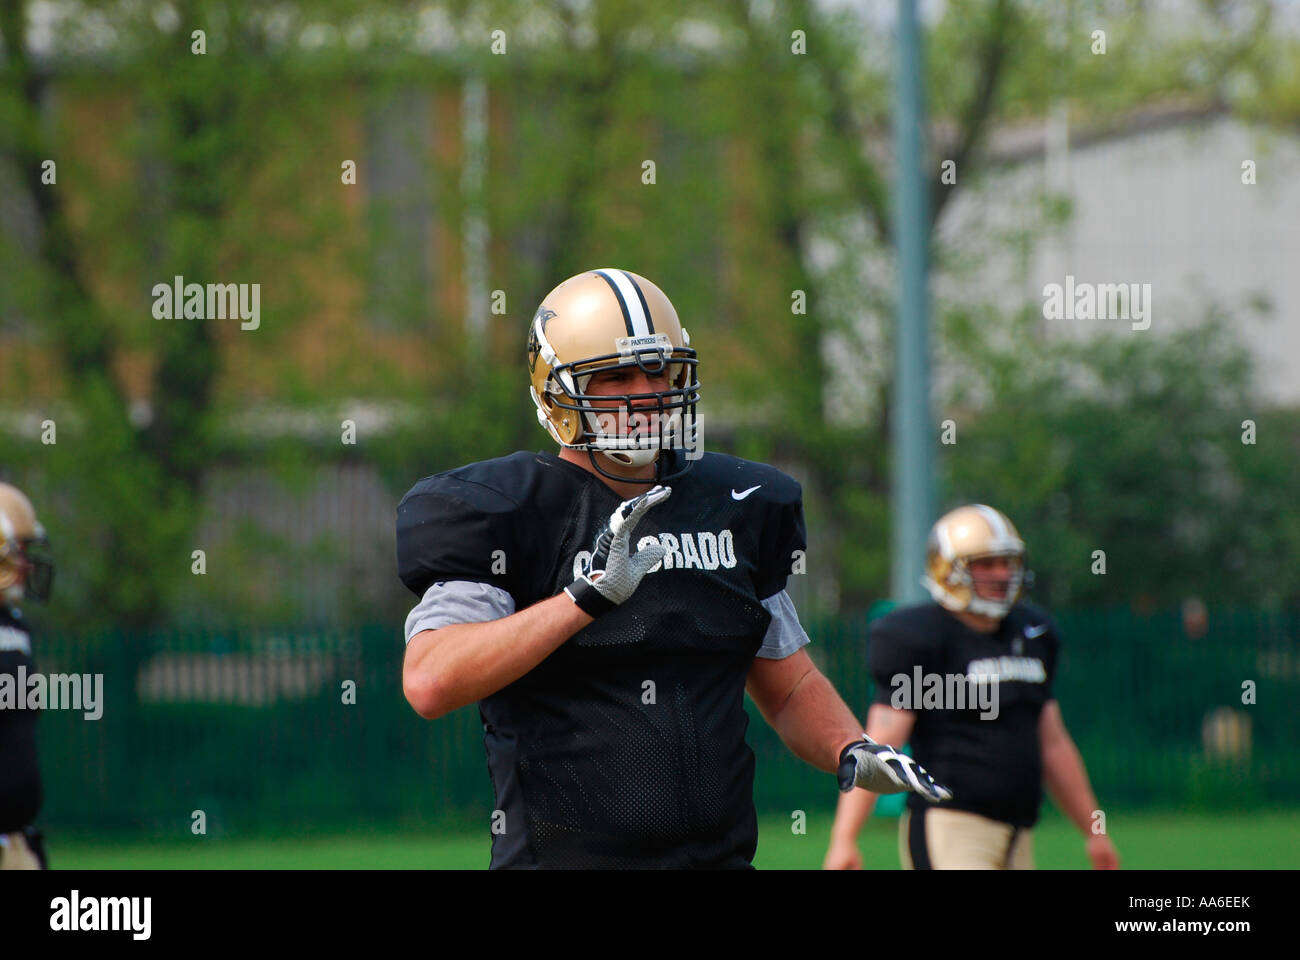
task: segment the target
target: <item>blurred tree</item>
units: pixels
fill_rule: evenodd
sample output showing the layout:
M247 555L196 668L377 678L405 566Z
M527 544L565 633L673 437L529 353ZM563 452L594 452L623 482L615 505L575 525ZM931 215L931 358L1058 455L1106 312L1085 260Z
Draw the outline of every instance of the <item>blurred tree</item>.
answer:
M888 32L857 10L833 10L802 2L758 4L737 0L727 8L747 37L736 74L752 105L769 195L776 198L768 229L815 308L797 341L839 355L837 366L866 382L854 392L870 414L838 423L826 407L797 401L804 380L765 389L781 391L755 449L764 452L786 449L811 475L818 500L835 513L832 566L840 579L842 604L860 608L887 589L889 410L893 320L889 132L893 77ZM1264 48L1297 50L1297 38L1269 39L1276 6L1266 0L1194 5L1189 21L1171 25L1147 5L1086 0L1059 9L1005 0L944 5L927 34L933 260L938 278L969 257L968 238L941 240L938 228L957 191L981 184L991 165L985 145L994 123L1044 116L1061 105L1089 124L1104 125L1148 100L1182 95L1259 114L1243 92L1268 88L1279 104L1294 103L1293 87L1274 76L1286 56L1262 56ZM1233 410L1218 387L1246 388L1244 366L1226 367L1212 352L1191 353L1181 344L1150 343L1152 365L1179 356L1193 382L1204 384L1205 416L1223 421ZM935 301L936 348L950 357L984 339L984 357L1007 329L996 317L953 340L947 313L961 314L970 291L958 269L956 297ZM1003 200L1023 207L1024 233L997 239L1011 251L1042 236L1069 211L1051 196ZM1177 522L1190 529L1209 507L1201 497L1174 511L1158 497L1143 503L1155 522ZM1088 505L1097 530L1125 527L1119 500L1098 495ZM1138 597L1133 581L1112 581L1081 596L1090 601ZM1102 489L1127 482L1119 463L1111 461L1092 475ZM828 365L797 353L799 369L821 382ZM1091 55L1092 30L1108 31L1108 56ZM1124 356L1128 367L1107 372L1135 374L1147 344ZM993 311L1014 316L1020 305L1004 299ZM1068 425L1084 430L1094 422L1084 415ZM1215 341L1226 348L1234 341L1221 329ZM999 502L1013 502L1018 493L1006 488ZM955 178L942 176L947 161L959 172ZM1031 361L1007 355L1015 370ZM805 56L792 44L803 39Z
M63 559L55 619L87 630L104 625L145 627L161 620L177 587L191 577L193 538L205 475L219 461L212 430L222 342L229 348L236 334L282 345L288 324L267 322L259 331L241 332L239 318L213 319L159 318L150 302L154 284L251 282L270 288L260 307L268 313L303 304L291 280L296 256L310 257L322 223L300 212L292 221L295 256L267 257L288 240L283 222L301 196L294 188L305 153L292 136L319 119L320 98L274 54L255 4L186 2L164 10L104 4L112 22L68 20L38 42L33 3L15 1L0 6L0 34L4 42L0 160L12 167L34 218L37 243L30 259L11 267L23 286L23 308L60 361L61 398L57 443L27 451L38 498L58 505L45 513ZM53 157L59 165L57 182L42 181L42 162ZM108 49L112 56L88 69L86 49ZM265 216L266 200L275 195L277 218ZM118 122L101 124L96 109ZM203 28L202 48L190 29Z
M865 608L888 583L890 369L892 364L891 43L884 7L717 0L696 4L489 2L262 4L196 1L165 7L92 2L49 55L33 56L31 3L0 6L5 51L0 102L0 161L19 171L40 242L20 266L0 265L22 307L59 351L69 413L56 449L15 450L61 499L53 532L86 555L64 567L68 622L151 624L194 596L188 565L206 477L234 461L271 468L298 482L344 457L376 465L394 498L428 472L551 442L534 423L522 370L526 327L541 296L563 278L596 265L623 265L653 278L668 290L701 351L707 446L781 464L804 480L815 545L809 568L825 607ZM1290 123L1297 115L1295 38L1273 33L1270 2L1188 4L1199 15L1171 24L1141 1L1080 0L1059 9L1013 0L945 4L927 30L936 273L968 257L960 239L938 239L953 198L989 170L988 133L1002 121L1042 117L1057 104L1099 122L1155 97L1185 93ZM318 413L358 394L416 414L360 449L299 442L263 423L255 441L233 435L271 399ZM263 329L150 319L145 291L173 277L264 281ZM293 566L293 550L325 552L251 529L244 556L225 556L229 576L208 593L230 611ZM962 330L963 304L936 300L940 339L963 347L973 337L994 365L993 322ZM1064 211L1026 197L1024 232L996 242L1028 246ZM486 93L484 156L465 133L480 82ZM1123 528L1122 499L1092 496L1099 529ZM78 147L92 120L126 169ZM358 190L338 192L338 158L362 157ZM1014 384L990 381L976 399L1001 412ZM1226 382L1212 355L1197 353L1195 383ZM58 188L40 184L40 161L62 157ZM1106 58L1085 53L1096 24L1110 32ZM1123 485L1123 459L1116 457L1094 483ZM1269 549L1279 528L1248 513ZM977 488L955 463L952 492ZM196 28L206 29L207 53L190 53ZM956 184L943 180L942 161L957 160ZM1035 428L1089 426L1086 415ZM1015 317L1017 305L1001 303L990 318ZM315 342L292 334L308 318ZM1140 364L1116 358L1116 377Z
M1276 413L1261 417L1252 393L1249 355L1231 333L1226 316L1212 313L1197 327L1162 337L1134 338L1097 337L1084 342L1041 342L1032 335L1036 316L1027 309L1013 320L1019 334L1006 339L1012 346L990 346L986 330L997 319L976 311L954 320L952 335L970 357L956 397L983 395L978 414L963 426L957 454L945 458L948 502L992 502L1011 516L1026 539L1039 581L1036 596L1052 605L1091 606L1130 602L1145 610L1178 604L1195 595L1207 602L1277 606L1300 604L1300 573L1288 559L1300 544L1300 523L1288 506L1300 493L1293 467L1300 455L1300 417Z

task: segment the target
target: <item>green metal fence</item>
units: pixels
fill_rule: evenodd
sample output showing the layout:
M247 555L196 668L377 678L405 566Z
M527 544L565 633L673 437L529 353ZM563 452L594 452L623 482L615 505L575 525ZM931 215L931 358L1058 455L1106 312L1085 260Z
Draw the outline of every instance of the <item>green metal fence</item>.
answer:
M387 626L358 629L37 636L38 671L103 674L103 710L99 720L68 710L46 710L39 725L46 798L40 822L50 829L163 836L185 834L201 810L208 835L290 833L487 823L493 805L476 708L467 708L432 723L416 716L401 697L400 674L403 646L398 629ZM1254 808L1288 802L1300 786L1300 617L1248 611L1212 613L1203 636L1189 637L1180 615L1090 611L1057 614L1065 641L1056 691L1067 723L1079 745L1103 807ZM834 780L795 759L751 707L750 741L759 760L755 802L763 812L831 809L836 797ZM864 619L808 624L815 658L857 714L865 715L871 687L865 666L867 623ZM1254 684L1254 704L1242 704L1245 683Z

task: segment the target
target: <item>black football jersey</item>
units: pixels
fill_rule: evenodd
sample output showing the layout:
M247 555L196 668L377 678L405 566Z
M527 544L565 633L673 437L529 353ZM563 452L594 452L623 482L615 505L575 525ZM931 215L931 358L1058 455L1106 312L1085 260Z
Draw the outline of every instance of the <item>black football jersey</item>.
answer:
M757 845L757 824L752 798L754 757L745 742L744 682L772 618L760 602L780 592L806 543L800 487L792 478L769 466L708 452L683 476L671 482L674 494L645 515L633 533L638 546L654 539L668 550L630 599L575 634L532 671L479 703L490 775L504 823L494 824L491 867L639 867L748 866ZM418 597L435 581L467 580L492 584L511 593L517 610L558 594L577 577L583 560L622 498L593 474L550 453L522 452L429 477L417 483L397 507L398 574Z
M1015 605L992 635L974 631L936 603L900 608L874 622L870 631L869 661L875 685L874 702L915 710L916 721L911 740L913 756L938 782L952 789L954 798L943 806L968 811L1017 826L1032 826L1037 820L1042 794L1042 768L1038 728L1042 707L1051 700L1060 640L1054 623L1041 609L1025 603ZM962 692L946 678L997 678L996 717L970 685ZM918 810L927 805L925 799L910 793L907 805ZM910 706L899 694L912 694Z
M16 709L14 705L0 700L0 834L15 832L32 823L40 807L42 799L36 744L36 726L38 711L34 709ZM27 698L26 684L18 685L20 679L31 676L34 671L30 633L21 616L0 604L0 684L9 689L0 695Z

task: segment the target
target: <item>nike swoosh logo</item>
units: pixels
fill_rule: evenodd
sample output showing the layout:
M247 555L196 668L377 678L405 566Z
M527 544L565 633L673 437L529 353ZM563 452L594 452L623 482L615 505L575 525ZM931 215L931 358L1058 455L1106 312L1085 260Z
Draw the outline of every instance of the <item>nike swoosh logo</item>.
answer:
M738 501L743 500L756 490L760 488L761 484L747 489L741 492L738 492L732 489L731 493L732 499Z
M1047 628L1047 624L1043 624L1032 627L1026 627L1024 631L1024 636L1031 639L1036 638L1046 632Z

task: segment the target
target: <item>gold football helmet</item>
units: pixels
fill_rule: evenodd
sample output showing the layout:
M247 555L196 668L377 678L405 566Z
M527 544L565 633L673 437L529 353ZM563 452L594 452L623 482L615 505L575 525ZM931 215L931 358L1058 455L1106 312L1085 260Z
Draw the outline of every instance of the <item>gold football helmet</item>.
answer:
M960 507L944 515L933 526L927 542L927 574L921 579L935 601L947 609L1003 619L1019 598L1026 583L1025 544L1010 519L997 510L981 503ZM1006 557L1011 559L1011 579L1003 599L993 600L978 595L969 565L974 560L989 557Z
M0 606L17 606L26 595L41 602L48 598L53 575L53 563L48 551L48 540L29 500L20 490L8 484L0 483Z
M530 327L528 358L532 395L540 424L565 448L588 451L594 468L603 476L626 482L659 483L684 474L701 454L696 408L699 395L696 354L671 302L655 283L628 271L609 268L585 272L565 281L545 296ZM599 396L585 392L593 374L630 366L638 367L649 376L658 376L667 369L669 389L660 393ZM597 453L623 466L640 467L655 463L655 477L642 480L613 475L601 466ZM686 449L686 456L664 456L664 451Z

